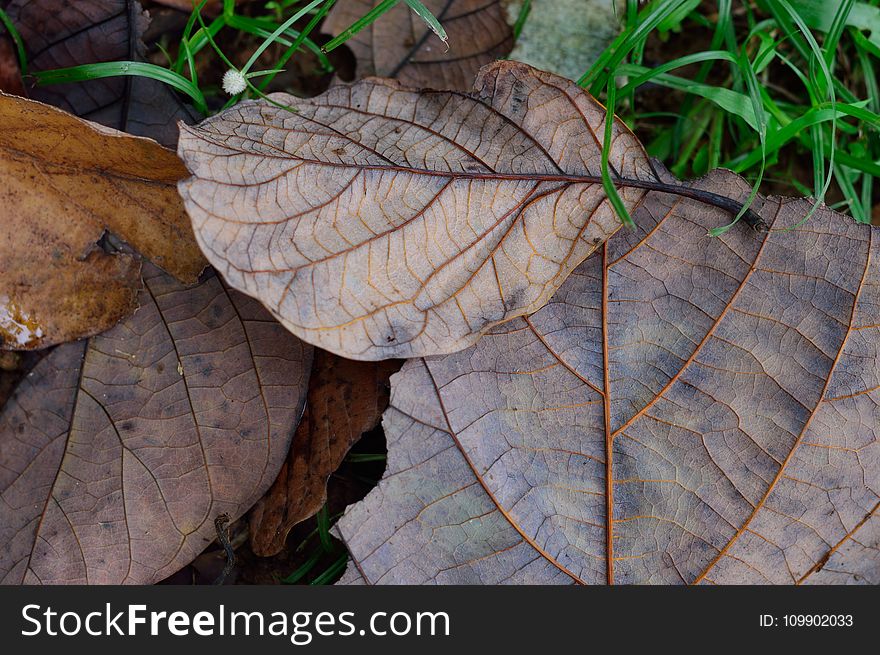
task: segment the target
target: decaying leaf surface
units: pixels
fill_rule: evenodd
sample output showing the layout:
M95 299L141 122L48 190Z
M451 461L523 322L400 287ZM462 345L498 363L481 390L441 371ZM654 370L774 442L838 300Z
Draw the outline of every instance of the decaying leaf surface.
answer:
M6 583L154 583L191 561L216 535L212 520L225 511L235 518L248 509L275 479L302 411L312 350L282 328L254 300L226 289L215 275L188 289L149 266L137 312L124 323L95 338L57 347L26 376L0 415L0 580Z
M364 501L351 507L337 525L355 560L344 581L365 583L747 583L880 582L879 514L880 480L880 244L877 231L824 208L800 226L810 204L805 200L760 200L761 215L774 226L770 234L735 228L718 239L704 236L721 216L700 204L652 192L634 217L639 230L622 232L578 268L544 309L491 330L474 348L451 356L408 362L392 380L391 406L383 420L390 452L385 478ZM720 170L699 183L741 198L748 192L744 180Z
M81 0L60 3L56 0L11 0L6 11L19 32L26 47L30 71L42 71L100 62L144 60L145 48L140 38L149 25L149 18L137 0ZM77 83L37 87L27 90L31 98L54 105L81 117L130 133L153 138L167 146L173 147L178 139L177 121L193 122L198 119L197 114L183 103L167 85L149 78L139 76L106 78Z
M450 92L414 91L389 80L373 79L334 88L312 100L273 96L296 111L261 102L243 103L194 127L183 127L178 151L194 176L179 185L199 243L209 260L232 286L261 300L286 327L308 342L352 359L396 358L453 352L472 344L487 327L542 307L570 272L620 226L599 180L605 109L572 82L514 62L499 62L482 70L473 95ZM610 160L625 203L634 208L658 178L637 139L618 121L614 126Z
M206 263L199 250L175 186L186 170L174 153L145 138L133 137L93 124L42 103L0 94L0 347L18 349L42 347L97 333L110 327L132 311L140 281L140 260L127 254L107 254L96 245L108 229L152 261L183 281L195 281Z
M394 77L411 86L467 91L480 68L507 55L513 46L513 32L506 20L505 10L500 0L424 0L424 4L441 23L448 35L448 44L444 44L403 1L385 13L375 22L346 41L356 57L358 77L373 76ZM340 34L377 5L382 0L350 0L335 4L326 18L322 30L335 36Z
M255 506L250 518L251 548L257 556L274 556L284 548L287 536L294 526L316 514L328 498L326 487L329 476L338 469L346 454L362 435L377 426L388 404L390 376L400 368L399 361L361 362L341 358L326 351L318 350L315 355L305 412L294 436L288 457L277 479L265 496Z

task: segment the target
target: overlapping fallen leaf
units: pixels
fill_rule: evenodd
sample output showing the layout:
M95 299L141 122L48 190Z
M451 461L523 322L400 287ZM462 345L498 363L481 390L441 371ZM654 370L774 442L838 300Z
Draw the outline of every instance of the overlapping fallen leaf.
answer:
M364 501L351 507L337 525L354 561L344 580L350 583L880 583L880 239L876 230L824 208L804 222L810 203L804 200L759 199L760 214L774 226L769 235L736 227L718 239L705 236L724 216L693 201L651 192L635 215L638 230L621 232L575 271L544 309L491 330L474 348L446 357L410 361L392 380L392 404L384 418L389 454L386 476ZM748 185L734 174L718 171L698 184L743 199Z
M99 333L132 312L139 283L140 260L130 254L107 254L97 245L106 229L119 236L146 257L184 282L194 281L206 264L195 242L175 184L186 172L176 155L148 139L129 136L80 119L42 103L0 94L0 348L22 349L41 347Z
M5 10L19 32L26 47L29 70L35 72L100 62L145 60L145 48L141 38L149 24L149 17L136 0L82 0L60 3L56 0L11 0ZM31 98L54 105L81 117L130 133L153 138L167 146L174 147L178 136L177 121L193 122L198 119L197 113L185 104L167 85L146 76L95 79L91 81L31 88L28 92ZM8 93L15 90L0 87Z
M448 34L448 43L444 44L438 36L432 33L424 21L403 2L399 3L366 28L352 36L346 43L356 56L358 77L378 76L395 78L410 86L468 91L480 67L507 56L513 46L513 32L506 19L505 9L499 0L425 0L424 5L439 21ZM334 5L323 24L322 30L337 37L382 0L348 0Z
M389 80L371 79L333 89L309 101L278 94L272 98L284 108L263 101L243 103L182 132L178 152L194 176L179 185L199 243L209 260L232 286L261 300L286 327L308 342L351 359L378 359L448 353L471 345L491 326L542 307L570 272L621 225L602 188L600 166L605 109L572 82L514 62L499 62L483 69L473 94L411 90ZM609 160L625 203L633 208L658 179L639 142L619 120L612 131Z
M7 583L154 583L191 561L215 536L214 518L226 512L234 519L251 507L273 481L285 457L304 404L312 349L285 331L253 300L229 290L213 275L192 289L183 287L169 277L149 267L136 314L112 330L91 340L59 346L35 366L0 413L0 581Z
M264 497L256 504L250 518L250 541L253 552L259 556L272 556L284 549L286 537L294 526L317 513L327 500L327 479L341 464L344 457L362 435L375 428L388 404L390 375L399 369L400 362L389 360L377 362L359 362L341 358L325 351L317 350L315 357L305 412L291 444L290 453L276 481Z
M25 95L25 92L19 63L14 43L9 36L0 32L0 91L20 95Z

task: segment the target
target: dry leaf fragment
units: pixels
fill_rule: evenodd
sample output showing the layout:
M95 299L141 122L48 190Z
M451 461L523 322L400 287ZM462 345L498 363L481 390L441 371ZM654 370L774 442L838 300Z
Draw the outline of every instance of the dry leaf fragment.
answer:
M356 583L816 583L880 583L880 268L880 233L825 208L799 226L811 204L805 200L760 199L761 213L774 229L770 234L735 228L718 239L704 236L724 216L692 201L652 192L634 217L639 230L622 232L578 268L540 312L495 328L472 349L447 357L410 361L392 380L391 407L382 420L389 442L386 478L362 502L351 507L337 525L355 561L344 581ZM698 184L743 199L748 185L730 172L717 171Z
M187 173L176 155L148 139L129 136L83 120L38 102L0 94L0 347L16 349L37 348L94 334L109 328L132 311L139 283L140 262L128 254L107 254L96 245L108 229L158 265L183 281L195 281L206 264L197 246L174 184Z
M202 251L232 286L261 300L286 327L307 341L346 357L363 360L449 353L473 344L488 327L540 308L575 267L620 226L601 185L600 163L605 110L574 83L515 62L500 62L483 69L473 94L411 90L389 80L373 79L334 88L310 101L277 94L274 101L290 105L293 111L264 102L243 103L182 132L178 151L194 176L179 185ZM609 158L624 202L633 209L649 188L670 188L693 194L694 189L660 181L637 139L619 120L614 126Z
M468 91L479 68L507 55L513 46L513 34L501 2L497 0L425 0L424 4L441 23L449 36L448 46L431 32L425 22L402 1L345 43L356 56L358 77L372 76L394 77L411 86ZM351 0L336 3L324 21L323 30L336 37L381 2L381 0Z
M93 63L119 61L142 61L145 57L145 48L141 38L149 24L149 17L136 0L81 0L60 3L56 0L11 0L6 11L19 32L26 47L30 71L36 72ZM81 117L130 133L155 139L166 146L174 147L178 136L177 121L194 122L200 118L167 85L150 78L137 76L107 78L75 83L38 87L28 90L31 98L54 105Z
M215 536L213 519L224 512L238 518L266 491L280 468L303 407L312 350L283 329L254 300L226 289L215 275L190 289L149 267L137 312L122 324L90 340L59 346L35 366L0 413L0 551L0 581L7 583L149 584L163 579L195 558Z
M388 403L389 377L401 367L399 361L361 362L344 359L325 351L318 350L315 355L305 412L293 439L288 457L275 483L255 507L250 518L251 548L257 556L273 556L283 549L289 532L296 525L317 513L326 501L328 478L339 466L351 447L367 432L376 427Z
M20 67L15 47L12 39L0 31L0 91L11 93L23 96L26 94L23 86Z

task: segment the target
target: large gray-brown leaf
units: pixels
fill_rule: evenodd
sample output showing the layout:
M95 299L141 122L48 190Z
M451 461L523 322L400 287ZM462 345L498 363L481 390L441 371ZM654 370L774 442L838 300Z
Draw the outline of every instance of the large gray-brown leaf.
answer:
M449 36L445 45L404 2L400 2L370 25L345 42L356 56L358 77L373 76L394 77L411 86L467 91L480 68L507 55L513 46L513 34L500 0L425 0L424 4L441 23ZM348 0L334 5L323 24L323 31L335 36L340 34L383 0Z
M499 62L482 70L474 94L410 90L393 81L373 79L334 88L310 101L277 94L273 99L294 111L261 101L241 104L192 128L183 126L178 152L194 176L178 185L204 254L232 286L261 300L286 327L305 340L353 360L407 357L453 352L473 344L488 327L541 308L570 272L621 225L600 185L600 159L605 111L594 99L571 82L515 62ZM658 179L637 139L618 121L614 126L610 160L626 203L633 208Z
M123 324L93 339L59 346L35 366L0 413L0 581L7 583L154 583L191 561L216 535L213 520L224 512L236 519L255 502L275 479L302 411L312 350L280 327L254 300L227 290L214 275L191 289L152 269L148 270L137 313Z
M355 562L344 580L363 583L816 583L880 583L880 267L880 233L824 208L802 225L808 200L761 200L761 214L774 228L768 235L737 227L718 239L705 232L724 217L694 202L652 192L634 217L640 229L622 232L578 268L543 310L494 329L472 349L442 358L410 361L392 380L392 403L383 420L389 443L388 470L377 488L337 524ZM747 192L745 183L731 173L717 172L699 183L742 199Z
M28 64L31 71L42 71L99 62L144 60L145 50L141 38L149 23L149 18L137 0L81 0L60 3L56 0L11 0L6 11L21 35L26 47ZM30 97L59 107L81 117L130 133L153 138L165 145L174 147L178 136L177 121L193 122L198 119L196 112L184 104L167 85L149 78L138 76L106 78L77 83L36 87L28 91Z

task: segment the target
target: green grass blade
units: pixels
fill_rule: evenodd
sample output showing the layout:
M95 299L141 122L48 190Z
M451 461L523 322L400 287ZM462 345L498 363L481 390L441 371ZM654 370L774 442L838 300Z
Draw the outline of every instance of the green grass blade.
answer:
M341 45L355 34L370 25L382 15L395 6L399 0L384 0L329 42L323 48L324 52L328 53Z
M0 21L6 29L12 39L15 46L18 60L22 77L27 76L28 64L26 52L23 41L15 25L2 8L0 8Z
M430 30L440 38L443 43L448 43L448 36L444 28L430 10L428 10L420 0L405 0L406 4L424 21Z
M515 40L519 39L525 24L532 9L531 0L524 0L521 6L518 14L513 26L513 35ZM614 6L616 9L616 4Z
M310 584L316 586L329 584L335 578L344 571L348 561L348 553L344 553L321 574L314 579Z
M246 74L264 52L287 30L298 20L315 8L328 0L313 0L310 3L295 13L266 38L263 43L259 46L242 68L241 73Z
M206 112L206 102L201 90L192 82L181 75L162 67L149 63L141 62L121 61L123 62L108 62L80 65L72 67L44 71L33 73L34 77L39 85L48 85L78 82L111 77L124 76L137 76L150 78L164 83L185 94L191 98L200 111Z
M307 38L317 25L326 15L335 3L335 0L328 0L313 17L303 30L299 38L293 42L282 57L277 61L269 75L261 83L258 88L263 92L272 81L277 73L280 72L289 60L298 50L303 40ZM321 51L320 56L322 60L327 62L325 70L332 71L332 66L324 53Z
M279 580L283 584L296 584L312 570L324 554L322 550L315 550L305 562L286 577Z
M622 223L628 227L635 227L632 219L625 205L622 200L611 176L609 160L615 118L614 114L616 98L616 82L612 76L608 82L606 105L606 112L601 160L601 169L602 183L607 197Z
M758 127L752 103L747 95L726 88L703 84L697 84L688 79L667 74L660 74L652 77L653 82L665 87L679 90L708 99L729 113L739 116L753 129L757 131ZM631 64L623 64L617 70L617 74L623 76L643 75L649 73L652 69Z

